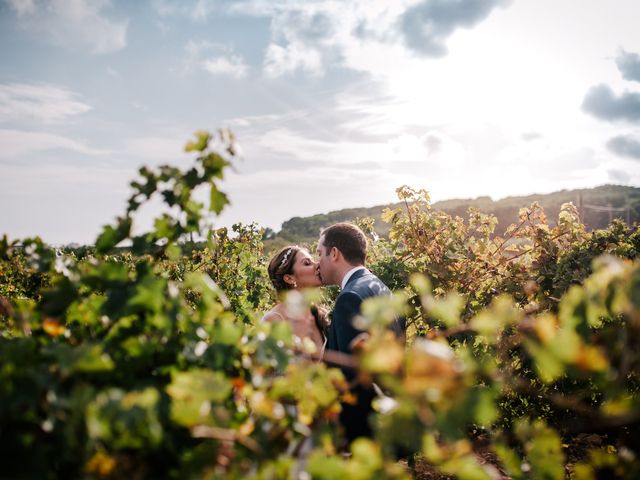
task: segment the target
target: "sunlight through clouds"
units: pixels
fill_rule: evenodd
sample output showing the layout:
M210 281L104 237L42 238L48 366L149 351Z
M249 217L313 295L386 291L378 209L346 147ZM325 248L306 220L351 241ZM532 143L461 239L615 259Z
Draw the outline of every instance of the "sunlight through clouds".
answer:
M124 190L138 166L190 161L181 149L194 130L232 127L243 153L226 185L232 204L223 218L257 222L275 229L291 216L395 201L395 188L404 183L429 190L434 200L485 195L495 198L616 182L640 184L638 117L640 31L637 27L640 4L634 0L605 4L597 0L416 0L339 2L328 0L151 0L143 2L36 0L0 0L4 9L0 22L2 72L0 76L0 167L11 184L30 184L28 169L7 169L28 161L32 168L45 163L119 169ZM32 200L17 189L12 202L29 210ZM296 192L295 206L288 198L291 191Z

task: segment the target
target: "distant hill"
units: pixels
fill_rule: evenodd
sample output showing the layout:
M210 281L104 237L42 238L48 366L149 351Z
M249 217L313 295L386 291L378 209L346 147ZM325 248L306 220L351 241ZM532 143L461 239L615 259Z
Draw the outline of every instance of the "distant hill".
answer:
M499 222L496 231L501 233L512 223L516 222L519 209L537 201L544 209L550 223L554 223L557 218L561 205L570 202L579 207L582 220L589 229L605 228L613 218L620 218L632 224L640 222L640 188L614 185L606 185L589 189L567 190L546 194L510 197L495 201L488 197L480 197L473 199L454 199L432 203L432 208L466 219L468 208L474 207L485 213L495 214ZM389 226L380 219L381 213L385 208L395 208L403 204L397 203L366 208L349 208L306 217L294 217L284 222L280 231L276 236L283 240L296 241L316 238L321 229L333 223L352 220L356 218L371 217L375 219L376 231L381 235L388 233Z

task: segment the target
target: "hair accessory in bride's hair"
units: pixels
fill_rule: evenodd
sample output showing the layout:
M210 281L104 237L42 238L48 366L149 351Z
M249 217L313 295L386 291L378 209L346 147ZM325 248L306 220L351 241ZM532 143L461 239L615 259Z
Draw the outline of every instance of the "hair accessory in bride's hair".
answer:
M285 265L289 257L289 256L293 250L293 247L290 247L286 252L280 264L280 268Z

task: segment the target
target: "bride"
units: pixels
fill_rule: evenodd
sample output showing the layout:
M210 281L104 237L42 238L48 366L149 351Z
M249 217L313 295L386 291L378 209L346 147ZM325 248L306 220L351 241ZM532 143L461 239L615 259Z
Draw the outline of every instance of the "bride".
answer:
M279 297L279 302L268 312L263 317L264 321L286 321L290 323L294 335L301 339L308 338L315 344L316 348L315 358L322 358L326 342L327 315L324 310L314 306L303 312L294 311L287 306L283 299L286 293L293 290L299 291L309 288L316 288L322 285L316 263L307 250L297 246L287 246L278 251L271 260L268 267L268 273L271 281Z

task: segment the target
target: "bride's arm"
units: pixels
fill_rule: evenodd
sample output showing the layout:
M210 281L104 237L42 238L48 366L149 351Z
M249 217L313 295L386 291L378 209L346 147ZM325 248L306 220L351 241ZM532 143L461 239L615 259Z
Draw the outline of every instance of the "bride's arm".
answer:
M281 314L273 310L268 312L262 317L261 321L273 322L276 321L284 321L285 319Z

